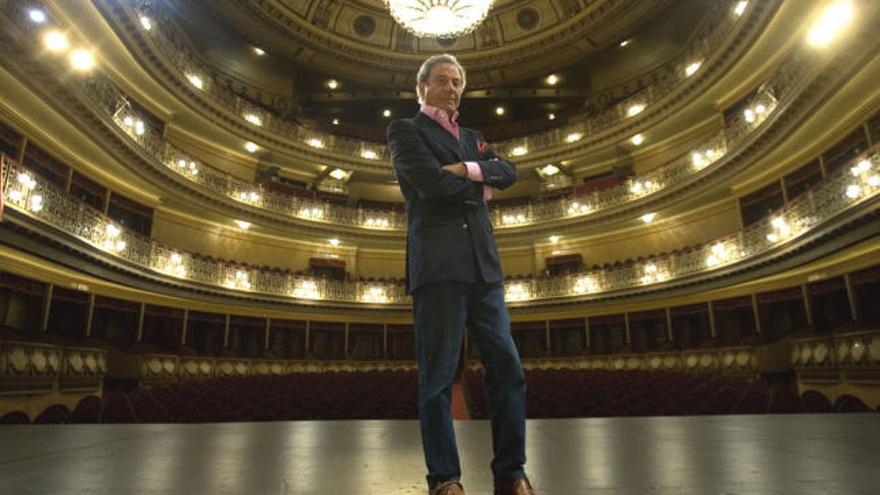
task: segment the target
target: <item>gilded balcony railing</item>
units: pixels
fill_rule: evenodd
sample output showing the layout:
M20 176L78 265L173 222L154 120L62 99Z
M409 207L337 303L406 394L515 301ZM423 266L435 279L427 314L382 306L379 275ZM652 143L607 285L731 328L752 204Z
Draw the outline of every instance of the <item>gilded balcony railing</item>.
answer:
M784 61L755 94L749 107L742 115L734 115L717 135L695 147L693 151L667 164L640 176L629 179L625 184L597 192L519 207L494 208L491 216L494 226L499 229L512 228L554 220L593 215L601 211L680 187L724 158L729 148L733 150L749 136L775 111L781 95L792 97L792 87L804 83L811 68L812 54L806 50L795 50L794 54ZM242 180L204 163L165 140L158 130L152 128L136 114L126 94L119 89L107 75L95 69L90 75L81 77L83 92L102 109L156 162L214 193L265 210L311 222L381 231L404 231L406 222L403 213L355 208L295 195L268 191L254 183ZM176 51L169 55L175 59L188 60L192 58L187 51ZM728 12L721 22L731 30L736 18ZM15 19L30 31L33 27L21 15L14 15ZM714 44L701 42L694 45L706 51ZM712 29L707 36L718 37L725 31ZM565 129L565 140L571 143L571 129ZM152 24L154 32L162 31L161 22ZM330 139L315 137L326 147ZM263 125L269 121L255 115Z
M223 78L197 56L194 49L174 26L166 6L160 2L138 0L128 14L133 18L139 16L160 21L151 23L150 38L161 53L174 67L181 81L185 81L232 114L298 143L320 142L322 148L344 156L366 157L387 163L390 156L385 145L346 138L308 128L290 121L281 115L294 105L279 95L271 95L261 108L217 82ZM574 132L584 136L595 135L636 116L679 88L705 64L726 44L740 22L744 22L759 9L748 9L747 16L737 9L738 0L724 0L715 7L706 21L702 23L686 50L673 61L650 74L651 83L634 94L598 112L573 119L565 127L531 135L525 138L496 143L497 150L507 156L517 155L516 149L521 148L533 153L571 145L570 137ZM364 154L365 150L372 151L368 156Z
M193 253L175 249L127 230L97 211L59 190L4 154L3 158L3 195L9 207L62 231L95 248L125 260L143 269L184 280L236 291L290 298L299 301L330 301L376 305L403 305L409 301L402 284L394 283L338 281L287 273L277 270L263 270L237 263L207 260ZM705 273L743 261L757 259L816 229L839 214L875 199L880 191L880 153L875 150L861 157L792 201L776 213L734 234L703 245L698 249L604 270L597 270L558 277L507 281L505 299L514 305L620 292L670 282Z

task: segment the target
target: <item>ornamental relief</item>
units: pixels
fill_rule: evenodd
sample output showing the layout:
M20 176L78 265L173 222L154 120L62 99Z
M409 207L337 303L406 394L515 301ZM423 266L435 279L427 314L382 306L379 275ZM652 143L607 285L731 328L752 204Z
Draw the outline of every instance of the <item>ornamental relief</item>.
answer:
M415 64L405 54L434 53L454 48L457 54L472 65L481 67L478 72L507 67L529 60L543 60L549 57L559 64L570 62L569 58L584 56L581 50L559 50L564 47L578 44L596 30L624 33L632 28L632 21L613 22L625 11L631 20L639 13L656 13L669 0L646 0L626 2L599 0L584 6L580 0L540 0L497 2L486 21L476 31L455 40L418 39L395 23L381 2L338 1L314 0L310 1L228 0L221 9L230 22L259 19L272 24L277 31L274 35L280 48L297 57L302 55L280 45L309 47L308 53L324 53L343 63L337 70L343 70L353 63L362 72L363 64L370 64L378 68L411 72ZM363 49L365 45L380 50L394 50L380 54ZM481 52L493 51L491 56L481 56ZM581 45L592 50L593 44Z
M30 350L25 344L8 343L3 346L2 353L0 374L10 377L22 377L27 376L30 366Z
M19 342L9 342L0 345L0 377L13 380L18 379L41 380L48 378L57 378L61 373L63 361L65 368L65 373L69 376L84 376L95 377L104 375L107 369L106 352L97 350L66 349L50 345Z

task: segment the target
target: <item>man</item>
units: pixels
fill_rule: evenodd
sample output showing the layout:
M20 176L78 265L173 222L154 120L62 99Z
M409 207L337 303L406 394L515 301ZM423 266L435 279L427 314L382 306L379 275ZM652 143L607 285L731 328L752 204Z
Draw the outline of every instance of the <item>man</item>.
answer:
M417 91L422 108L413 118L393 121L388 128L388 141L398 181L405 199L408 222L407 251L407 290L412 294L419 378L419 414L430 495L459 495L464 494L451 411L451 392L466 325L483 361L488 392L494 457L491 464L497 495L534 495L523 468L525 461L525 378L511 334L500 265L486 203L495 189L504 189L516 182L517 170L512 163L497 156L477 132L457 126L458 107L465 85L465 71L453 56L445 54L431 57L424 62L417 75Z

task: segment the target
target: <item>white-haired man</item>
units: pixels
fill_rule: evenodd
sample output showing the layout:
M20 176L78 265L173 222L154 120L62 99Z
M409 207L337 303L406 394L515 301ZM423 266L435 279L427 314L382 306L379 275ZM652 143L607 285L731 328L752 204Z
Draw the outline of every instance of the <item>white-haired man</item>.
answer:
M525 377L510 331L508 311L504 301L503 277L486 202L494 190L507 188L517 180L516 166L495 154L478 132L457 126L458 109L466 81L465 71L451 54L428 57L417 74L417 90L421 107L415 118L395 120L388 126L388 143L401 191L405 197L408 225L406 271L408 292L412 294L419 378L419 414L430 495L462 495L461 473L451 411L451 392L466 325L484 363L494 454L492 464L496 495L534 495L525 471Z

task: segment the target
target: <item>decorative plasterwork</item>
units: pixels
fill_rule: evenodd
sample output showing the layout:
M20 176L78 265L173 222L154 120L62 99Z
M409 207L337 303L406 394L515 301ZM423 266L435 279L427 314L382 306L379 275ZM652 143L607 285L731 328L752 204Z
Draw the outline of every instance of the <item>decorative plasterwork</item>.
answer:
M581 0L531 0L499 2L481 26L474 32L454 40L416 37L396 24L380 2L349 0L336 1L318 0L301 1L285 0L225 0L217 3L217 12L244 32L260 39L253 39L277 53L283 53L309 65L332 66L338 76L357 80L393 82L409 86L420 61L428 54L452 51L471 69L468 83L473 87L487 87L508 82L512 79L543 75L548 68L572 64L597 48L617 41L632 32L647 19L651 19L669 5L670 0L585 1Z

